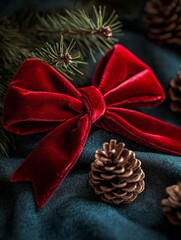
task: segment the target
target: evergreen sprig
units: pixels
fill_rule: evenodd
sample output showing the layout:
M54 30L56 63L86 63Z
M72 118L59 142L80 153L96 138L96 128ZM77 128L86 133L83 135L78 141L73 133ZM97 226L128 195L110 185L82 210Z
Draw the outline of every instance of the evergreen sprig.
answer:
M18 29L13 28L5 25L0 25L0 54L1 58L0 59L0 63L3 68L9 71L13 70L12 67L13 66L18 65L22 60L23 59L27 57L27 52L26 47L28 50L28 43L30 43L29 39L19 32Z
M0 125L0 156L4 156L8 157L9 153L11 149L16 149L16 140L17 140L16 136L9 132L5 131L1 124ZM0 122L2 122L2 117L0 114ZM1 111L3 110L1 109L0 109Z
M2 21L0 27L0 156L8 156L9 151L14 148L15 150L16 142L16 138L12 133L8 132L3 128L2 123L3 100L8 87L11 80L15 72L18 68L22 61L22 60L26 58L28 54L28 49L29 39L18 31L20 30L11 26L5 21L6 22Z
M109 48L117 41L117 37L121 35L121 29L122 25L117 14L115 10L108 17L106 14L106 7L99 6L98 10L94 5L93 7L93 16L91 16L83 10L80 9L76 10L66 10L66 16L58 14L54 15L49 15L46 17L42 17L38 16L40 24L36 29L40 35L45 36L53 34L63 35L65 39L74 38L77 44L77 46L81 53L84 58L88 54L90 54L95 62L95 55L98 49L104 55L105 50Z
M75 76L78 72L78 74L83 75L83 73L79 69L82 64L84 65L88 63L81 61L80 62L81 56L81 55L79 51L75 49L76 41L75 43L72 39L68 46L64 43L64 38L61 34L60 41L61 42L56 42L55 44L45 43L45 46L38 49L33 53L32 52L31 56L46 62L47 63L56 69L66 77L71 80L73 80L71 75Z

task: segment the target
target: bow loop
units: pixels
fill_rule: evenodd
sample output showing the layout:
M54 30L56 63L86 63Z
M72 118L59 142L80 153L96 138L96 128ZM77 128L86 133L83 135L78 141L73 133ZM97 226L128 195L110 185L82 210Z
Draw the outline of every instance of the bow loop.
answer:
M161 103L165 98L165 94L163 89L150 68L126 48L122 46L117 44L111 49L108 52L100 61L93 77L92 84L98 88L104 97L105 102L107 106L122 107L135 107L140 106L147 107L152 107L157 105Z
M104 113L106 108L104 99L101 93L97 88L93 86L89 86L89 87L80 88L79 90L82 94L82 101L84 104L86 108L87 112L89 115L90 119L92 123L99 119Z
M27 59L22 65L14 77L14 78L9 87L4 104L5 117L3 119L3 125L8 130L21 135L43 132L52 130L62 123L79 114L83 113L83 105L80 99L81 95L77 89L53 68L46 64L36 59Z

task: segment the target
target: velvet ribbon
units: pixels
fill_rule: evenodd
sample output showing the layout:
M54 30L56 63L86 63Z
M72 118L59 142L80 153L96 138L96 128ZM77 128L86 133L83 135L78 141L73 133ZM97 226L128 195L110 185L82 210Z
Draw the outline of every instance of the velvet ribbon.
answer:
M50 131L37 145L28 157L19 167L11 177L11 182L24 181L32 181L34 186L36 201L39 207L43 207L48 200L61 183L78 159L82 151L90 130L92 124L105 130L114 133L120 134L138 143L166 153L181 155L181 129L137 111L129 109L131 107L152 107L158 105L166 98L163 89L150 68L124 47L120 45L115 45L100 61L93 77L92 86L85 87L77 89L65 78L53 68L45 63L35 59L27 59L22 65L16 74L7 92L4 103L3 126L9 131L22 135Z

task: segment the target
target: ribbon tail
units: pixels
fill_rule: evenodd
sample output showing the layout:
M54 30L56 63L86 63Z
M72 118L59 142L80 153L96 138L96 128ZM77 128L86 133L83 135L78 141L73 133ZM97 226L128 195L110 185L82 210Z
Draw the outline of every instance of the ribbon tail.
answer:
M78 115L79 116L74 117L62 124L56 128L44 138L39 142L35 148L24 162L20 166L14 173L11 178L11 182L28 181L33 182L36 200L38 207L42 208L46 203L61 183L76 162L81 153L89 133L91 124L89 119L87 115L82 116Z
M103 118L97 122L96 121L96 126L100 127L110 132L120 134L126 137L131 140L140 144L160 151L160 152L172 154L177 155L181 155L181 128L177 127L155 118L134 110L113 108L110 107L106 112Z

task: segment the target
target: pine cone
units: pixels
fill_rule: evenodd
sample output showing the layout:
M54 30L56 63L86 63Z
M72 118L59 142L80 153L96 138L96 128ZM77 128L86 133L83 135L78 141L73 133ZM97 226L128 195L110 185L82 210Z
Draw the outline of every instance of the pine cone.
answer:
M170 223L174 224L172 225L177 225L181 227L181 182L178 183L178 184L170 186L166 188L166 193L168 194L168 198L161 201L162 205L164 206L163 211L167 217Z
M179 0L148 0L146 5L145 8L145 12L146 14L144 18L144 21L148 28L148 37L153 40L162 45L165 44L170 44L181 45L181 1Z
M171 101L170 107L171 111L176 112L180 112L181 114L181 72L179 72L177 73L177 77L176 79L172 79L170 83L170 87L171 86L169 90L169 93Z
M90 185L94 188L96 194L100 195L103 201L116 204L125 203L129 203L133 201L144 189L145 184L143 178L144 180L145 175L141 167L141 161L135 158L135 153L125 148L125 144L123 143L115 144L118 142L115 140L110 140L110 143L104 143L103 146L104 151L98 150L95 153L95 161L91 165L91 170L89 174L89 181Z

